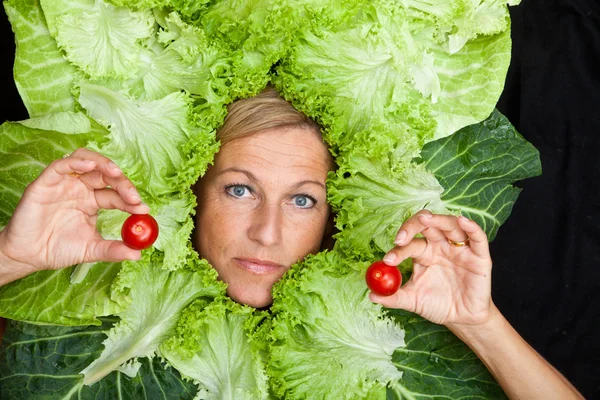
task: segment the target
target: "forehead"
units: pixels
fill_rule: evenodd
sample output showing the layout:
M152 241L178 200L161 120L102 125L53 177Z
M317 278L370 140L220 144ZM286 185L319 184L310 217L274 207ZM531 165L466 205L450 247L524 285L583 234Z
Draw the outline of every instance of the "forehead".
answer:
M230 168L251 169L258 173L269 174L281 173L290 174L310 174L314 177L326 177L331 165L331 157L319 134L310 129L306 128L291 127L293 128L275 129L258 133L226 143L215 156L214 172Z

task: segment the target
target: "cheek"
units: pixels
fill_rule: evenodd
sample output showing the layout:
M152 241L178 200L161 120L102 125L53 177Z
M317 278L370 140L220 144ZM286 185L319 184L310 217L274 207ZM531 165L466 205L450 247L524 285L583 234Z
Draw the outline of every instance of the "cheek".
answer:
M232 218L231 213L221 207L218 201L206 201L199 207L196 222L196 239L197 249L201 257L206 258L216 269L220 264L220 259L224 256L225 250L228 246L228 240L231 240L233 234L231 225L235 218Z
M294 218L290 220L286 227L286 232L283 232L287 242L287 248L291 250L296 259L300 259L311 253L317 253L320 249L327 221L327 216L320 213L318 215L310 218Z

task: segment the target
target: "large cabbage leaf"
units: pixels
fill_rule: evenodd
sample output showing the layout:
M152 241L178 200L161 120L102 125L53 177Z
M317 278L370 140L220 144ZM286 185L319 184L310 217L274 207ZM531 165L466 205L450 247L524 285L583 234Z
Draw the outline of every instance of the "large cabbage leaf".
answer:
M80 371L88 364L100 355L102 348L102 341L106 336L106 332L119 319L113 318L102 318L102 326L78 327L42 326L10 321L0 349L0 399L60 398L67 400L74 399L164 399L194 399L197 389L194 384L183 379L176 370L165 365L158 357L139 359L140 367L137 376L132 378L120 371L115 371L93 386L85 385Z
M406 346L396 349L392 357L393 363L403 374L402 379L389 385L387 399L428 399L441 398L464 399L503 399L507 398L493 377L469 348L444 326L434 324L414 314L401 310L386 310L386 316L397 322L406 332Z
M486 232L490 241L494 239L499 228L509 216L521 190L511 184L517 181L540 175L542 171L539 151L519 134L505 116L495 109L492 114L481 123L463 128L450 137L425 145L421 153L424 164L435 176L444 190L441 197L443 206L452 212L458 212L476 221Z

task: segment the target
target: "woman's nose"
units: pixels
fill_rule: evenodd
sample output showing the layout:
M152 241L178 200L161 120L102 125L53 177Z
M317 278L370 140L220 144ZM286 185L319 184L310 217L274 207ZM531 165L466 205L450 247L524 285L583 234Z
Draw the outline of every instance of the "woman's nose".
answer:
M254 241L258 242L264 246L271 246L277 244L282 240L283 218L282 211L279 205L264 203L254 210L248 233L249 238Z

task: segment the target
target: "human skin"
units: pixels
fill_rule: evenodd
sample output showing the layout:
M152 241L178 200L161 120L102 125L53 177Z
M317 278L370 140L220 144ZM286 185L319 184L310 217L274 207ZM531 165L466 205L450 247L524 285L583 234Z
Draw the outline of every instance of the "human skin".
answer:
M262 132L231 141L223 146L217 154L214 163L197 185L198 206L194 243L200 255L208 260L217 271L220 279L228 284L227 294L235 301L258 308L268 306L272 301L271 291L273 284L279 280L291 266L309 254L320 251L322 240L327 230L331 228L330 219L330 208L327 203L325 181L333 165L327 148L318 133L308 128L289 127Z

